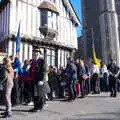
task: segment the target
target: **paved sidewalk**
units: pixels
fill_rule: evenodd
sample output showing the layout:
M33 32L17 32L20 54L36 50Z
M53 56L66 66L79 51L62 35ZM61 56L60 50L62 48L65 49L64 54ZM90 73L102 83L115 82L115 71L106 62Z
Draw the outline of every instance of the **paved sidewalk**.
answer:
M31 113L27 111L33 107L27 106L18 106L13 108L13 116L11 120L120 120L120 93L117 98L113 98L109 97L109 93L103 93L99 95L90 95L83 99L77 99L73 102L57 101L59 100L53 101L49 101L47 102L48 106L46 106L42 112L36 113ZM4 110L4 107L1 106L0 108L2 113L2 110ZM7 119L0 118L0 120L5 120Z

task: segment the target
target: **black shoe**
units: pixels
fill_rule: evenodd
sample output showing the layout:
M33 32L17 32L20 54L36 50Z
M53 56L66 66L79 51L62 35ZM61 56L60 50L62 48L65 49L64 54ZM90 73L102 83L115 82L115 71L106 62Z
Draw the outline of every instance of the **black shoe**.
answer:
M71 98L73 99L73 101L77 98L75 97Z
M28 111L30 112L39 112L43 109L33 108Z
M7 115L9 113L5 112L1 112L3 113L0 113L0 115Z
M52 101L53 99L53 97L48 98Z
M113 94L111 94L110 97L113 97Z
M32 112L40 112L42 110L39 109L37 109Z
M13 116L11 114L7 114L2 117L3 118L11 118Z
M38 109L35 108L33 108L28 111L30 112L34 112Z
M115 95L114 93L113 97L117 97L116 93Z
M73 99L72 98L68 98L67 101L72 101Z
M81 95L80 98L85 98L85 96L83 95Z

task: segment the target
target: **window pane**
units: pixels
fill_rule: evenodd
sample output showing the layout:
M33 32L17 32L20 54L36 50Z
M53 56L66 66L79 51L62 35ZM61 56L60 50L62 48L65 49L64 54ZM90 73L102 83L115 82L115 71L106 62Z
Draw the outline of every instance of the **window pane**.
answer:
M47 55L51 55L51 50L47 49Z
M51 65L50 62L50 56L47 56L47 64L48 66Z
M52 50L52 56L55 56L55 52L56 51Z
M55 66L55 58L56 57L52 56L52 66Z
M40 48L41 54L44 54L44 48Z
M43 10L41 12L41 26L43 26L47 25L47 11Z

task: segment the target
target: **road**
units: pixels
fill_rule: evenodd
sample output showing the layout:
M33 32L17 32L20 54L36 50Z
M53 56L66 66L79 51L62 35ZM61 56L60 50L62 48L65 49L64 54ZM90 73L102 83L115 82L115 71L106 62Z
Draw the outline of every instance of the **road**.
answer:
M12 120L120 120L120 95L119 93L117 98L113 98L109 97L109 93L103 93L99 95L90 95L83 99L77 99L73 102L69 102L57 100L53 101L48 101L43 111L36 113L31 113L27 111L33 107L29 106L18 106L13 108L13 115ZM5 108L6 107L0 106L0 111L2 112ZM1 118L0 119L1 120L5 120L7 119Z

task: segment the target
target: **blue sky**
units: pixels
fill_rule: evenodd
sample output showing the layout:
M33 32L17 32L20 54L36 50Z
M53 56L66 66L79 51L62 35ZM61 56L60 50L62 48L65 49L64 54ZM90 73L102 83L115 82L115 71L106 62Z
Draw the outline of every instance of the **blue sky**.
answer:
M73 5L74 8L80 20L81 21L82 21L81 8L81 0L70 0ZM82 26L81 26L77 28L77 35L78 37L81 36L81 32Z

